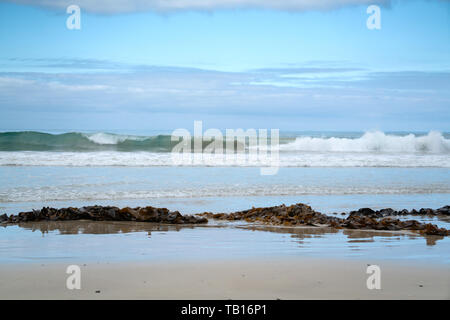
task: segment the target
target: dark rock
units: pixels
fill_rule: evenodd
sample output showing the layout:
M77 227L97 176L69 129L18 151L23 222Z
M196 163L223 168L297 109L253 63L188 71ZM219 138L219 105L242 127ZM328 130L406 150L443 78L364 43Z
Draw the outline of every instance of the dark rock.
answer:
M425 225L425 228L420 231L421 234L432 235L444 236L448 236L450 231L443 228L439 228L435 225L429 223Z
M352 211L348 214L351 216L361 216L376 217L380 217L384 216L379 212L376 212L373 210L369 208L362 208L356 211Z
M416 220L409 220L401 222L401 225L403 229L416 230L420 230L422 228L422 224Z
M382 209L378 212L383 216L385 216L396 215L396 211L394 211L394 210L390 208L385 208L387 209Z
M167 220L171 222L175 221L177 218L181 217L181 214L177 211L173 212L169 212L167 215Z
M446 215L450 215L450 206L445 206L436 210L436 214Z
M416 230L425 235L449 236L449 230L430 224L425 224L415 220L402 221L391 217L396 215L417 214L427 215L434 214L448 214L450 206L446 206L436 210L424 208L419 211L413 210L409 213L406 209L398 212L390 208L375 211L369 208L364 208L350 212L346 219L326 215L313 210L310 206L300 203L289 206L284 205L262 208L256 208L227 214L206 212L195 216L188 215L184 216L179 211L170 211L165 208L146 207L128 208L120 208L108 206L88 206L80 208L66 208L58 209L46 207L28 212L22 212L17 215L10 215L9 217L5 214L0 216L0 223L6 224L33 221L57 221L78 220L82 219L98 221L135 221L174 224L196 224L209 222L206 217L228 221L241 220L276 225L294 226L299 225L316 226L327 226L335 228L361 229L368 230Z
M376 212L369 208L363 208L349 213L348 217L344 219L326 215L315 211L306 205L300 203L287 207L283 205L274 207L262 208L251 208L253 209L227 214L223 213L215 214L208 212L199 215L222 220L244 220L248 222L256 222L269 224L290 226L297 225L320 226L327 226L337 228L359 229L372 230L389 230L393 231L404 230L417 230L426 235L430 234L443 235L448 234L448 230L444 229L440 229L432 225L428 226L415 220L402 221L398 219L393 219L392 216L401 215L409 213L406 209L398 212L390 208L380 210Z
M424 215L433 215L435 214L433 209L429 208L422 208L421 210L420 208L419 214Z
M66 208L58 209L45 207L38 211L34 210L30 212L22 212L15 216L11 215L9 218L5 215L1 217L8 223L13 223L33 221L49 221L78 220L82 219L98 221L140 221L160 223L178 224L189 223L193 224L200 223L206 223L207 219L203 217L186 216L182 216L178 211L172 212L165 208L156 208L152 207L138 208L126 208L120 209L116 207L102 206L87 206L80 208Z
M375 214L375 211L369 208L362 208L358 210L358 213L361 215L367 216L371 216L371 215Z

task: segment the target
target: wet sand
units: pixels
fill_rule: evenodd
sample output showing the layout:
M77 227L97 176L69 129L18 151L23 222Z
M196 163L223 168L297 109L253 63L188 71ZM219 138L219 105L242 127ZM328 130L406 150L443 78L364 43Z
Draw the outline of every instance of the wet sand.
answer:
M450 299L450 262L448 254L449 242L447 237L429 236L425 237L403 232L351 230L338 230L333 228L264 226L242 223L227 223L220 221L210 221L211 225L192 226L188 225L177 226L130 222L67 221L63 222L28 222L2 228L0 235L0 299ZM67 267L76 264L81 267L81 290L66 289ZM381 290L368 290L366 283L370 275L366 273L368 265L378 265L381 269Z
M326 259L296 258L277 261L265 259L233 260L196 263L192 262L152 263L148 262L136 263L90 263L81 265L81 290L70 290L66 288L66 272L67 264L36 264L4 264L0 266L0 299L450 299L450 269L445 265L438 266L410 265L388 261L361 261ZM368 290L366 283L369 274L365 271L368 264L378 264L381 269L381 289Z

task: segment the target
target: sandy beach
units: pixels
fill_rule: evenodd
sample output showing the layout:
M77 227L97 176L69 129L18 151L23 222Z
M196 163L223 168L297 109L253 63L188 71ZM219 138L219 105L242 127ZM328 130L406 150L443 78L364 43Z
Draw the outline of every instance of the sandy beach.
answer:
M326 227L295 227L254 225L244 222L226 222L211 220L207 224L193 225L169 225L145 222L111 221L80 221L27 222L3 227L0 236L0 299L241 299L450 299L450 272L448 256L449 237L419 235L406 231L342 230ZM80 267L80 289L68 289L66 283L71 274L66 272L68 267L73 265ZM371 264L380 267L380 289L368 289L367 280L371 275L366 271Z
M0 266L0 299L450 299L450 271L448 266L427 266L423 264L408 264L373 259L366 261L352 261L341 259L320 259L302 258L277 261L266 259L232 260L205 262L149 263L89 263L80 265L81 271L81 290L70 290L66 288L66 264L4 264ZM366 272L367 265L375 263L381 267L381 289L368 290L365 282L369 276Z

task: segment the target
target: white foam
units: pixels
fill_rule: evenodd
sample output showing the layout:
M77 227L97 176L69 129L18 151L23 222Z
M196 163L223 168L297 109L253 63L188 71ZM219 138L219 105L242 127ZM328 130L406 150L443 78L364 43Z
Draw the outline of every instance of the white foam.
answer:
M219 186L211 185L199 187L180 186L176 189L172 188L125 190L118 190L118 185L108 184L92 186L84 184L74 185L23 187L0 190L0 203L66 201L75 200L79 201L104 200L148 199L169 198L237 197L246 196L293 196L316 195L335 195L396 194L420 194L439 193L446 194L450 193L450 188L444 185L440 186L427 185L423 186L411 186L407 185L401 186L321 186L314 185L310 186L304 185L258 184L249 186L223 185Z
M83 134L86 138L93 142L97 144L104 145L115 145L119 143L123 142L127 140L141 140L145 139L145 137L141 137L125 135L119 135L100 132L99 133L91 134Z
M200 162L174 163L171 153L102 151L103 152L50 152L22 151L20 152L0 152L0 166L74 166L78 167L105 166L147 167L160 166L195 166L200 167L204 166L227 167L264 167L270 165L253 160L246 155L240 154L235 161L224 161L222 157L212 155ZM300 153L280 153L279 167L439 167L450 168L450 158L448 154L425 154L403 153L381 153L355 152L351 153L347 152L334 153L330 152L304 152Z
M329 138L299 137L293 142L280 145L280 151L302 151L325 152L353 152L388 153L407 153L412 154L417 153L450 154L450 140L443 137L441 133L432 131L425 136L417 136L410 134L405 136L389 135L379 131L365 133L362 137L355 139L333 137Z

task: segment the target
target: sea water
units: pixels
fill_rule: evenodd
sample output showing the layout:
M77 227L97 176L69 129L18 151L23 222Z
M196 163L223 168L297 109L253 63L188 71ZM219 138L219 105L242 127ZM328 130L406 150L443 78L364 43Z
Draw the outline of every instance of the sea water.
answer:
M262 176L257 163L248 162L242 165L216 165L174 166L171 160L168 135L130 135L103 133L75 133L55 134L31 132L0 133L0 213L15 214L45 206L60 207L92 205L149 206L165 207L185 213L216 212L229 212L256 207L298 203L306 203L318 211L329 214L339 214L363 207L403 209L437 208L450 204L450 161L449 134L436 132L424 133L286 133L282 135L280 149L280 169L276 175ZM44 232L46 223L39 227L27 225L0 228L1 260L12 260L16 257L64 257L65 250L78 257L98 256L95 243L107 245L100 251L110 256L124 256L115 247L138 245L136 250L129 252L133 258L173 254L225 253L244 256L249 254L249 240L254 254L270 254L270 250L277 253L318 255L336 253L344 255L369 257L375 255L449 261L448 239L426 239L421 237L382 235L350 235L343 231L330 231L319 234L298 235L298 231L282 232L278 230L252 230L232 227L207 229L193 228L152 232L158 237L146 237L147 231L82 233L86 226L76 227L77 233L65 232L66 227L60 226ZM449 222L429 217L422 219L450 229ZM144 242L151 247L139 250L139 244ZM84 250L86 241L92 244L92 250ZM154 249L163 243L170 247ZM80 237L86 237L82 242L77 242Z

